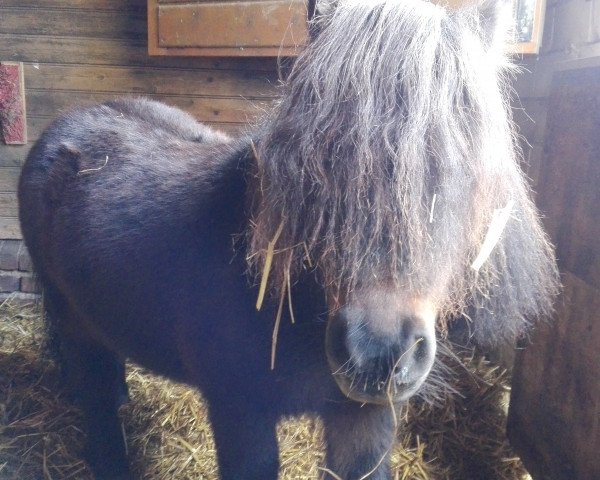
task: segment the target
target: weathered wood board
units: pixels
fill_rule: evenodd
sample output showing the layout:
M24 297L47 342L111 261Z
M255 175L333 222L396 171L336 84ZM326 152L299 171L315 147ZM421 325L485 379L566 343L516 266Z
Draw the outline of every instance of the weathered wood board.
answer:
M6 144L15 145L27 144L27 128L25 116L26 107L25 102L24 80L23 71L23 64L19 62L8 62L0 60L0 126L3 139Z
M164 0L148 0L148 44L150 55L207 56L296 56L308 40L307 11L307 2L303 0L231 0L227 1L193 0L178 1Z

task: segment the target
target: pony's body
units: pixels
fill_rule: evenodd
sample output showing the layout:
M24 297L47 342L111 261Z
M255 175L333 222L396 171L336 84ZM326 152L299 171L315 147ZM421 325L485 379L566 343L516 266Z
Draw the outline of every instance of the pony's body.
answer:
M33 148L24 167L19 192L22 231L44 289L46 304L66 382L84 410L89 438L87 458L99 479L128 479L128 467L116 409L126 397L123 362L128 357L168 377L199 387L208 401L222 478L275 479L279 467L274 424L283 415L309 411L323 416L327 445L327 468L342 479L389 478L389 455L394 435L392 404L436 385L436 327L465 314L476 342L486 345L513 341L535 317L548 312L556 286L556 268L517 162L499 76L503 60L493 55L496 8L467 7L453 15L425 1L348 1L326 3L328 13L313 24L312 41L294 67L283 99L253 139L232 140L203 126L182 112L148 100L122 100L70 112L52 124ZM471 266L492 219L508 203L512 217L487 260L475 270ZM261 292L252 280L262 275L268 287ZM266 293L260 312L254 305ZM278 342L273 368L274 332Z
M274 427L280 416L308 412L320 413L333 427L340 415L358 417L370 411L378 428L358 433L366 448L391 437L393 428L389 408L356 404L342 395L330 373L323 344L328 308L312 274L304 275L293 291L295 325L286 310L278 336L276 369L270 370L271 339L277 306L269 303L258 313L255 307L258 289L249 286L243 240L234 254L234 242L244 230L247 219L247 177L255 165L249 140L223 142L218 134L201 140L184 135L191 119L169 131L160 124L125 114L130 106L138 105L157 111L165 106L143 100L124 100L71 113L50 127L36 146L23 172L21 214L25 235L46 295L46 304L58 344L66 382L78 398L90 391L79 400L104 422L124 398L123 360L127 357L163 375L199 387L209 403L223 478L274 478L279 470ZM121 443L108 428L111 423L88 425L91 437L100 437L96 472L102 478L113 478L111 461L122 467L124 459L111 449ZM379 449L368 454L340 444L338 456L349 459L360 455L347 472L353 476L372 468L386 451ZM70 139L67 146L62 140L67 131Z

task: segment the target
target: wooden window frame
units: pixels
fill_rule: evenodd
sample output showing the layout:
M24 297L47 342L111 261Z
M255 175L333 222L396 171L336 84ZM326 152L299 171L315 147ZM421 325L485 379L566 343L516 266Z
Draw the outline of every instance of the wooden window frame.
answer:
M518 42L512 47L512 51L517 54L526 55L537 55L540 49L542 38L544 21L546 6L546 0L535 0L533 8L533 21L531 37L530 41L524 41ZM518 0L515 0L515 9L518 7ZM518 13L515 10L515 15Z

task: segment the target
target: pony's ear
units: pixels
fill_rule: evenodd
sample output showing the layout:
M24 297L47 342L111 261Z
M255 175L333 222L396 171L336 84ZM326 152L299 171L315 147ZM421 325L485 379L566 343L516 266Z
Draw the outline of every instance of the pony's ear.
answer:
M309 0L307 6L309 24L309 36L311 42L315 40L329 21L330 16L332 15L339 1L340 0Z
M514 32L513 0L484 0L476 7L478 10L478 16L480 28L480 34L485 46L492 51L498 48L503 49L510 41Z

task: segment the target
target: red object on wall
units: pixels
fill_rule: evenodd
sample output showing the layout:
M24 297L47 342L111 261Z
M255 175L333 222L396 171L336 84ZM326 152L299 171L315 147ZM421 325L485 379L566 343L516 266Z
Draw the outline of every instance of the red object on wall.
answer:
M27 130L26 128L24 82L23 67L22 63L12 62L0 62L0 124L5 144L27 144Z

